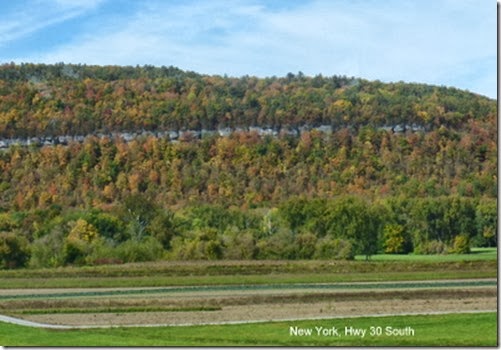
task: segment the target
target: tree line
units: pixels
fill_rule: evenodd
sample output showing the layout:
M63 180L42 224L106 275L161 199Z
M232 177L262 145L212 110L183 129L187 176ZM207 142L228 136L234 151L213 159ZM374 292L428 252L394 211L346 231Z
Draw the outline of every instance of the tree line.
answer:
M293 197L273 208L240 209L207 204L187 207L174 211L162 208L142 194L128 196L121 205L110 211L99 209L65 209L56 205L33 211L0 214L0 264L5 268L26 266L35 267L52 267L68 265L90 265L171 259L182 260L257 259L353 259L355 255L363 255L368 259L375 253L403 254L412 253L425 254L468 253L471 246L497 246L497 204L494 198L471 198L456 196L444 196L429 198L388 197L371 201L359 196L344 195L329 199Z

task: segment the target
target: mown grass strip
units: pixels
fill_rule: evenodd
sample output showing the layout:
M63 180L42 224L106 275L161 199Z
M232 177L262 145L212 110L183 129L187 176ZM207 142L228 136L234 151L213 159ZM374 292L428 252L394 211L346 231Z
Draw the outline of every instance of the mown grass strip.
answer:
M497 248L472 248L471 253L467 254L432 254L428 255L414 254L378 254L371 256L370 260L374 262L404 262L408 263L415 262L420 262L424 263L428 262L443 263L473 261L482 261L497 260ZM354 260L361 261L365 261L366 257L363 255L357 255Z
M102 291L91 291L37 294L28 294L0 295L0 300L48 298L92 297L103 296L137 295L171 293L198 292L237 291L279 290L308 289L391 289L436 288L459 287L470 287L493 286L497 285L497 280L471 280L467 281L451 281L421 282L404 282L382 283L355 283L351 284L347 283L331 284L280 284L258 285L233 285L211 286L192 286L163 288L141 289Z
M486 346L497 347L497 313L477 313L472 314L371 317L281 322L272 322L253 324L173 327L129 328L71 330L52 330L31 328L4 323L0 323L0 343L5 346L234 346L385 346L425 346L429 347L448 346L459 347ZM393 336L384 334L377 336L343 336L345 326L368 330L372 327L402 329L409 327L415 330L414 335ZM341 337L318 335L314 327L333 328L340 329ZM290 331L291 326L312 330L312 336L293 336Z
M455 270L448 270L442 271L438 269L430 271L378 272L366 272L362 273L352 272L330 273L276 273L253 275L246 275L194 276L190 275L182 276L152 276L148 275L142 276L118 277L81 277L77 275L73 277L38 277L16 278L1 277L0 289L41 288L104 288L127 287L156 287L179 286L214 285L259 284L281 283L285 284L304 283L328 283L351 282L363 282L421 280L456 279L483 278L495 278L497 274L497 264L491 267L479 266L475 269L460 270L461 266Z

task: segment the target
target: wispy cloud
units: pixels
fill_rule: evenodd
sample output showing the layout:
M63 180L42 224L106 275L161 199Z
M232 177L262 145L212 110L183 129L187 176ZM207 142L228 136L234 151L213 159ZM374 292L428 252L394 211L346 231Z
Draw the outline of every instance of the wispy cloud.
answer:
M101 14L100 21L92 24L86 32L76 33L71 40L49 50L35 50L27 57L12 57L17 61L61 62L132 65L139 64L172 65L202 73L215 74L271 76L300 71L310 75L321 73L325 75L343 74L387 81L413 81L456 86L495 97L496 53L496 7L487 8L485 1L459 0L389 0L385 1L365 0L334 0L284 1L242 0L237 2L226 0L169 2L153 0L136 3L139 11L120 16ZM96 8L100 1L83 1L58 0L52 10L58 12L63 20ZM12 37L23 35L19 27L6 20L0 27L0 46L3 33ZM30 21L36 24L38 18L41 27L50 25L52 16L33 17Z
M17 3L15 7L10 11L4 12L0 17L0 47L5 45L12 41L17 40L48 27L77 17L88 11L96 8L96 7L105 0L88 0L90 1L78 0L74 1L70 0L62 0L48 1L34 1L28 4L22 1Z

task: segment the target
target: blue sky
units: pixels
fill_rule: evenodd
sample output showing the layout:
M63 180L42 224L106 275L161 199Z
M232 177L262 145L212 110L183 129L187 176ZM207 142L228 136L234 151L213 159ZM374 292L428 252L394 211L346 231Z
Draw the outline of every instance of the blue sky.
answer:
M348 75L372 80L417 82L457 87L495 98L497 94L497 45L496 1L490 0L144 0L0 0L0 62L73 63L109 65L170 65L204 74L274 76L282 76L300 71L307 75Z

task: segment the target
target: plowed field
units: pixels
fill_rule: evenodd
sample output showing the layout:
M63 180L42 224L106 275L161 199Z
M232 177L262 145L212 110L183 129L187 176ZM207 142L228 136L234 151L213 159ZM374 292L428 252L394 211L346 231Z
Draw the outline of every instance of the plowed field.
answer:
M38 289L4 290L0 293L0 313L41 323L76 326L109 326L132 325L138 326L161 325L180 325L226 323L240 323L277 320L310 319L379 315L419 314L493 311L497 310L497 281L493 279L473 280L417 281L382 283L344 283L320 284L207 286L187 287L149 288L72 289L42 290Z

